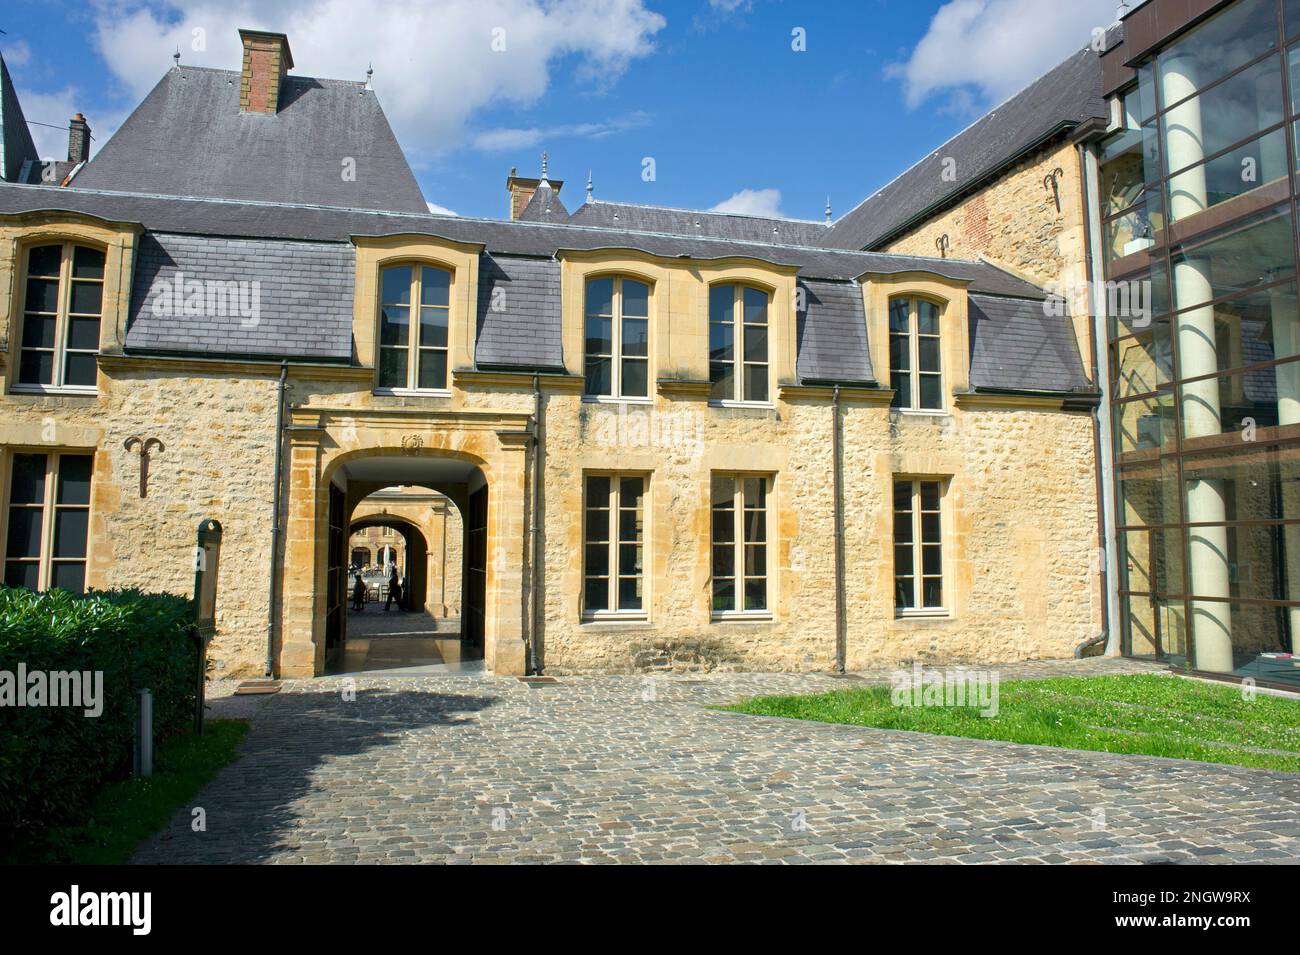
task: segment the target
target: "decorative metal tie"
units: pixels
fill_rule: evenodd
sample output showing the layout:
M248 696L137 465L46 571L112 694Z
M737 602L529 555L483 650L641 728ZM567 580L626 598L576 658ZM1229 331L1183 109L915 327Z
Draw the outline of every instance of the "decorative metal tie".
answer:
M129 452L138 448L140 463L139 497L143 499L147 496L148 475L151 452L155 450L161 452L165 450L163 443L157 438L149 438L145 439L138 436L130 436L124 443L124 448Z

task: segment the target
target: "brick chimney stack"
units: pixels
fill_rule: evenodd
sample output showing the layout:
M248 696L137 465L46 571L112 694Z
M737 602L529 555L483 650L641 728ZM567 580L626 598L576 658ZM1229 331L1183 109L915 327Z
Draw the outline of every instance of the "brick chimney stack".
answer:
M74 163L83 163L89 161L91 148L91 130L83 115L79 112L70 120L67 161Z
M274 114L278 111L282 81L287 73L294 66L286 34L239 29L239 33L243 44L243 57L240 94L240 112L256 112Z

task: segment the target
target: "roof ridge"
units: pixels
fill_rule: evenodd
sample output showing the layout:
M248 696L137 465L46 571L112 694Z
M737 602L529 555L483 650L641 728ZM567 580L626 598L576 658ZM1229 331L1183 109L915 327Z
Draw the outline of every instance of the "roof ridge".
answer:
M825 227L826 223L812 219L805 219L787 216L768 216L749 213L730 212L714 210L708 210L628 202L613 202L601 199L593 199L591 204L616 205L638 208L712 215L722 215L735 217L770 221L817 225Z

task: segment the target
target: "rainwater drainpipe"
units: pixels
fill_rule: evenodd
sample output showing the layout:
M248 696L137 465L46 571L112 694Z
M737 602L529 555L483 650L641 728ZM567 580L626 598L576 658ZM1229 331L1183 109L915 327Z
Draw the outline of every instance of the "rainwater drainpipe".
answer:
M832 453L835 567L836 672L844 674L846 667L846 639L844 593L844 563L840 427L840 385L835 385L833 391Z
M280 520L283 461L283 422L288 368L287 361L282 361L277 391L277 407L275 431L275 451L273 505L273 514L271 528L271 562L268 589L268 609L266 677L275 677L275 635L276 601L279 585L279 562L277 558L281 528Z
M535 675L541 675L541 668L538 649L539 624L538 617L540 606L538 591L540 586L541 556L540 487L542 476L542 421L543 407L539 375L533 374L534 413L532 427L532 499L530 509L531 558L530 563L531 582L529 592L529 671Z

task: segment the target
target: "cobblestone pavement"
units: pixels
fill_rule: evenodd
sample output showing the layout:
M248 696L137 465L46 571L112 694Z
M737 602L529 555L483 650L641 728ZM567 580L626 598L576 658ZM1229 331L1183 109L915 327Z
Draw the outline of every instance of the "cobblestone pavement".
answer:
M1153 758L1063 750L722 713L705 707L764 692L816 692L852 684L817 674L728 674L724 675L567 677L537 688L509 678L449 676L355 680L355 700L345 701L343 678L290 682L274 697L227 697L229 686L213 686L213 714L252 720L241 758L221 772L196 800L206 811L207 832L191 832L189 807L139 851L136 861L194 863L469 862L1295 862L1300 853L1300 775ZM1133 661L1094 660L1004 666L1003 677L1139 671Z

